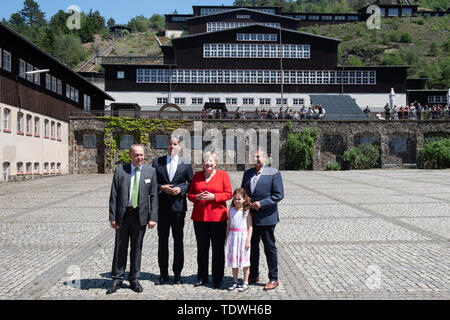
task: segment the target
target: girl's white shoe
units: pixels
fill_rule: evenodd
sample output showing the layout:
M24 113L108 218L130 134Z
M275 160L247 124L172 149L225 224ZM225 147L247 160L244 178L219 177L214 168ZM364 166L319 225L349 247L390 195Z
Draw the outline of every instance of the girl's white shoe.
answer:
M238 291L240 292L244 292L248 290L249 289L248 284L249 283L243 283L243 285L239 287Z

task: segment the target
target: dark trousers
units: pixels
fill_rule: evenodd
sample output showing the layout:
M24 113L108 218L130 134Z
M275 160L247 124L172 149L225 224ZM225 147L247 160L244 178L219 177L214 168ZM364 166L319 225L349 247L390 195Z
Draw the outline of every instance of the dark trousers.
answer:
M184 250L183 239L184 235L183 231L185 220L185 213L183 212L178 213L170 212L160 212L159 217L157 231L158 229L158 260L161 277L168 278L169 274L168 272L169 258L169 241L170 227L172 230L172 235L174 240L173 263L172 269L175 275L181 274L184 263Z
M218 284L222 282L224 276L225 256L225 242L227 221L221 222L204 222L194 221L194 227L197 243L197 258L198 268L197 279L207 283L208 279L208 272L209 254L210 242L212 245L212 275L214 284Z
M250 277L259 277L259 259L260 255L259 244L260 240L262 240L264 246L264 250L266 257L269 272L268 276L270 281L274 281L278 280L277 253L276 243L274 234L275 226L257 226L253 225L253 231L251 240L250 267Z
M120 225L118 230L116 230L115 245L112 269L111 273L113 280L123 281L125 270L127 263L128 247L129 243L131 244L130 257L130 270L128 278L129 282L132 282L139 279L140 275L142 250L143 241L147 225L141 226L139 219L139 209L137 208L126 213L121 224Z

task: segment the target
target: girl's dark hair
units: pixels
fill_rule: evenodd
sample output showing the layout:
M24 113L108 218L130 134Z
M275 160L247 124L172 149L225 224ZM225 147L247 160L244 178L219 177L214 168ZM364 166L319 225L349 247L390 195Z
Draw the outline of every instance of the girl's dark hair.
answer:
M247 194L245 190L246 189L240 188L236 188L233 193L233 197L231 203L231 207L235 206L234 203L234 196L239 194L240 195L243 197L244 201L243 207L243 211L245 212L250 210L251 200L249 196Z

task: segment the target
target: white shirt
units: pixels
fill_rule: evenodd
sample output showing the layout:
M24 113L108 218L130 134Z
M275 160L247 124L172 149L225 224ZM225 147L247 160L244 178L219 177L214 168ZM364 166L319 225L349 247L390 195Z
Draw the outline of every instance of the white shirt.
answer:
M252 177L250 182L251 192L253 193L256 186L263 172L264 168L265 164L258 173L258 171L255 176Z
M170 182L173 178L174 177L170 177L170 165L172 161L173 163L173 175L175 175L177 169L179 158L179 157L180 156L176 155L172 158L168 153L166 161L166 166Z
M130 185L129 200L128 205L131 206L132 196L132 192L134 184L134 182L136 171L135 172L136 167L132 164L131 165L131 181ZM138 181L140 181L140 177L142 169L142 165L141 165L138 170L137 175Z

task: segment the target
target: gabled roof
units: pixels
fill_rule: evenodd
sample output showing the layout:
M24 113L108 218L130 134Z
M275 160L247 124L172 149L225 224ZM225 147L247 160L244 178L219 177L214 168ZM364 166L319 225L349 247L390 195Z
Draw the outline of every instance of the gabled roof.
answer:
M231 12L234 13L241 12L245 12L254 13L262 15L275 17L287 20L291 20L297 22L298 22L298 19L296 19L280 15L272 14L251 9L245 8L236 8L238 9L233 9L208 15L198 16L193 17L186 20L191 21L198 19L202 19L206 17L210 17L215 16L226 14Z
M29 40L8 26L0 22L0 28L4 28L7 31L11 33L16 37L23 41L44 55L48 58L52 60L57 64L75 77L82 81L87 86L101 94L103 96L108 100L114 101L116 100L104 91L95 85L91 83L76 72L71 69L61 62L46 52Z
M241 27L223 30L212 32L205 32L181 37L172 39L172 43L174 43L185 40L186 39L191 39L196 37L200 37L213 34L218 34L232 31L241 30L245 30L250 28L259 27L267 29L267 30L279 32L280 31L293 33L299 35L303 35L313 37L315 37L338 42L342 42L342 40L341 39L322 36L308 33L304 32L301 32L289 29L272 27L261 25L255 24L257 25L252 25Z

